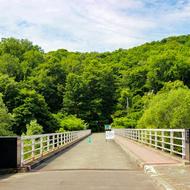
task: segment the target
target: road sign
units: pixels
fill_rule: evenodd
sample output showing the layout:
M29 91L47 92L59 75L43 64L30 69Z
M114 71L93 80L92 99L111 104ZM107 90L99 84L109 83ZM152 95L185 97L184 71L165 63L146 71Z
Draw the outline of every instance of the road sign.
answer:
M114 139L115 135L114 131L113 130L111 131L106 131L106 140L113 139Z
M105 125L105 130L110 130L111 129L111 125L107 125L109 124Z
M92 144L92 137L90 135L88 138L88 144Z

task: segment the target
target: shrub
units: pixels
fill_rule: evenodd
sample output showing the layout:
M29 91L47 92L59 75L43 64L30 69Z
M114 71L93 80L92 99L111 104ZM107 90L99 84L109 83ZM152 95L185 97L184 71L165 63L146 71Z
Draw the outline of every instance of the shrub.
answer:
M190 89L180 88L178 89L174 89L166 92L158 93L151 101L148 107L141 118L138 122L138 127L141 128L189 128L190 124Z
M31 123L26 125L27 130L26 135L28 136L42 134L43 132L43 127L37 123L37 120L32 120L29 122Z
M77 116L72 115L66 116L60 113L56 114L54 114L54 116L57 120L60 126L60 129L57 131L62 132L67 131L82 130L87 128L87 125L84 120L81 119L76 117Z
M136 120L130 118L124 117L120 117L118 118L114 118L114 120L112 124L112 127L117 128L134 128L136 125Z

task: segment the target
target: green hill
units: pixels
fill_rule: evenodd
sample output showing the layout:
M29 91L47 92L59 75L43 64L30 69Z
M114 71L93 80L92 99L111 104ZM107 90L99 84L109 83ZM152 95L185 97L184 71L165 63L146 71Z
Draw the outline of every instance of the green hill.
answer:
M170 128L189 127L190 121L186 118L190 118L188 107L189 103L190 71L190 35L185 36L171 37L155 42L147 43L137 47L126 50L120 49L113 52L98 53L94 52L88 53L72 52L62 49L46 53L39 47L26 40L19 40L12 38L2 39L0 43L0 90L3 100L0 109L2 120L6 117L8 125L0 125L2 131L8 131L18 134L26 133L26 125L35 120L42 126L45 133L60 130L76 130L73 123L70 127L64 123L69 123L69 119L76 122L78 128L86 127L87 125L95 131L102 130L104 124L113 122L113 126L120 127L166 127ZM169 109L173 114L166 113ZM172 122L165 122L171 120Z

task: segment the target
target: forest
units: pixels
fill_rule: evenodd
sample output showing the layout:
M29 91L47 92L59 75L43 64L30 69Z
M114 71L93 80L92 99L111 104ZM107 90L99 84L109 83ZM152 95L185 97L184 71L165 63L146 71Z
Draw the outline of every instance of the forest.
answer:
M148 43L129 49L121 49L111 52L97 53L99 52L70 52L65 49L61 49L45 53L42 48L25 39L5 38L1 39L0 44L0 135L31 135L41 133L63 132L69 130L77 130L89 128L95 131L103 131L105 124L110 124L114 127L121 128L189 128L190 122L190 35L179 36L166 38L160 41L155 41Z

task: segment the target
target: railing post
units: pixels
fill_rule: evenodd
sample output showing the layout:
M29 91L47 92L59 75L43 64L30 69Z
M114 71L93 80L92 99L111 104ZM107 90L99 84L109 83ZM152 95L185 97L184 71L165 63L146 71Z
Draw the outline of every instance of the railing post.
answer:
M162 150L164 150L164 131L161 131L162 144Z
M75 141L77 138L77 132L75 132Z
M43 137L40 137L40 156L43 156Z
M66 132L65 135L65 141L67 145L68 142L68 132Z
M53 133L52 139L53 137L52 142L52 147L54 150L55 146L55 135Z
M148 144L148 133L146 129L145 132L145 143Z
M157 132L156 130L154 134L155 136L155 147L156 149L158 145L157 142L158 144L157 137Z
M152 143L152 132L150 128L149 135L149 144L151 147Z
M47 139L47 152L49 152L49 148L50 142L49 144L50 139L48 134Z
M32 138L32 143L31 141L32 145L32 154L31 157L32 155L32 160L36 159L35 158L35 140L36 139Z
M138 133L138 141L141 142L141 130L139 128Z
M23 142L21 138L22 137L17 137L17 168L18 168L22 167L24 159L24 147Z
M183 155L182 158L187 160L190 161L190 129L185 129L183 133L182 131L182 151Z
M61 132L61 147L63 144L63 134Z
M72 132L71 135L71 140L73 141L74 138L73 137L74 133L73 135L74 132Z
M174 141L173 142L174 133L171 129L170 134L170 153L172 154L174 150L174 145L173 147Z
M142 137L141 140L143 144L144 142L144 136L145 138L144 134L144 130L142 130Z
M60 138L59 134L57 134L57 148L59 148L59 138Z
M24 141L21 137L20 139L20 165L22 168L24 161Z
M63 137L64 139L63 143L65 144L66 142L66 137L65 133L63 133Z

